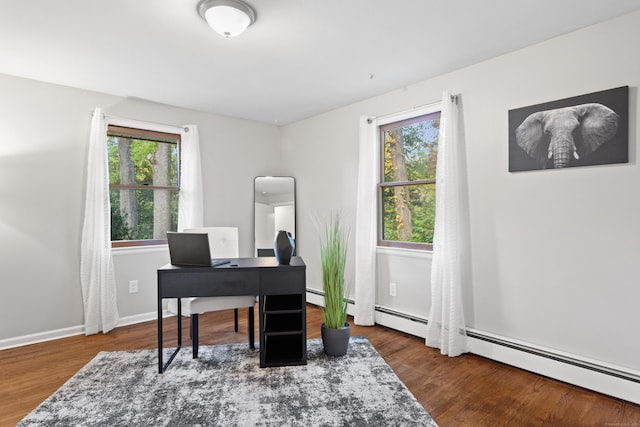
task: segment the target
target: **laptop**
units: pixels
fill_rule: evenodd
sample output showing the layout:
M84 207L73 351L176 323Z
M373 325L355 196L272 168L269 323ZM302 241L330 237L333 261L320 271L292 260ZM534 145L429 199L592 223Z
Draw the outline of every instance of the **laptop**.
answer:
M172 265L181 266L215 267L229 263L230 259L212 259L210 253L209 239L207 233L167 232L167 236L171 262Z

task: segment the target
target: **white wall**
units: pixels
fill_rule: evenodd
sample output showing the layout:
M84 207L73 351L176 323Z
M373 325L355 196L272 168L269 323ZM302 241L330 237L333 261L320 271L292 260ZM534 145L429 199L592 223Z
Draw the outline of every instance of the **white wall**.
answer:
M79 249L86 170L87 145L92 110L99 105L108 115L170 125L198 124L200 134L205 200L205 225L239 226L240 256L251 256L253 248L253 180L256 175L272 174L279 169L279 129L274 126L213 115L7 76L0 75L0 262L0 344L11 345L14 338L60 330L76 333L83 322L82 300L79 279ZM168 261L168 252L165 248L116 251L114 258L118 288L118 304L121 317L130 318L154 312L156 305L156 268ZM139 280L139 294L128 294L128 281Z
M461 95L465 124L470 199L473 283L464 293L467 324L477 330L638 372L640 368L640 340L636 339L640 296L640 169L637 162L638 85L640 81L640 57L636 54L640 31L640 13L635 13L380 96L283 127L282 140L285 172L297 178L299 251L308 264L308 287L321 289L316 233L310 215L324 215L336 207L347 214L349 226L354 229L357 171L358 121L360 116L382 116L438 101L446 88ZM508 110L520 107L622 86L630 85L630 162L626 164L518 173L508 173ZM429 257L417 258L397 252L378 253L379 295L388 296L388 281L398 283L398 297L385 299L383 303L427 317L429 312ZM355 261L351 249L348 263ZM347 278L353 280L353 270Z

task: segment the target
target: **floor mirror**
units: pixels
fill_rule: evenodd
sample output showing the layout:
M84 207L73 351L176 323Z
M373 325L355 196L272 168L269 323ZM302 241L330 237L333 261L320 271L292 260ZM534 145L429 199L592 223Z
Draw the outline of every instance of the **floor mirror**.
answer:
M297 243L296 224L295 181L294 177L270 176L259 176L254 179L254 256L274 256L274 241L276 234L279 230L286 230L291 234Z

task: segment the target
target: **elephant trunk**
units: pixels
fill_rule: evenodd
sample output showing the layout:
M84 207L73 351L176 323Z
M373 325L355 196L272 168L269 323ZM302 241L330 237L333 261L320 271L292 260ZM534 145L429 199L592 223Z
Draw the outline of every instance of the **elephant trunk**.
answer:
M559 135L551 140L549 147L549 151L548 156L550 160L553 157L554 168L561 168L569 166L570 158L572 154L575 159L579 158L572 135L569 133Z

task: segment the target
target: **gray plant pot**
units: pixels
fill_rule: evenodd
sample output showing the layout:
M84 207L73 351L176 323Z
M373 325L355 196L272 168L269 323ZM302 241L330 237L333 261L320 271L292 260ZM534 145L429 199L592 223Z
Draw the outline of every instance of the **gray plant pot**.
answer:
M343 356L347 353L350 335L350 326L347 322L343 328L336 329L326 328L323 322L321 329L321 333L325 355L334 356Z

